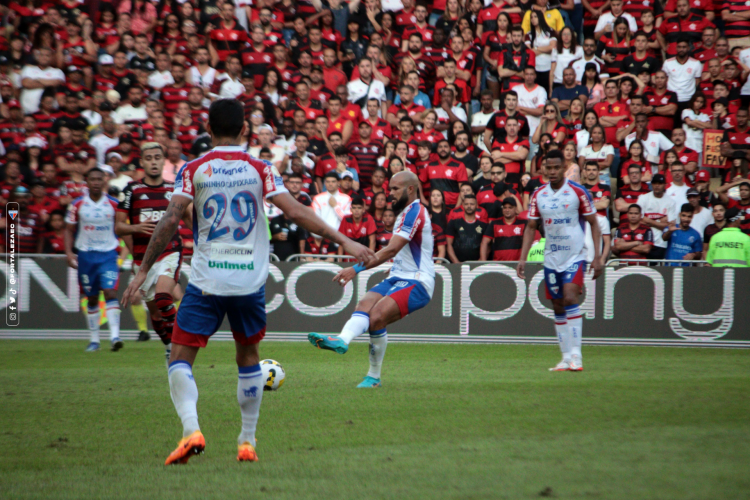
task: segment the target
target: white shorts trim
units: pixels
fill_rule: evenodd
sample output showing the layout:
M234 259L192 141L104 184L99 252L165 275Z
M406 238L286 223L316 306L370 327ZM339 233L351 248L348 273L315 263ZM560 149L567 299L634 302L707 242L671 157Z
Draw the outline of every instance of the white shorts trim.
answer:
M144 283L139 289L142 291L145 302L150 302L155 299L156 289L156 284L160 276L166 276L178 282L181 263L181 254L178 252L174 252L155 263L149 272ZM139 265L133 265L134 272L137 273L140 267Z

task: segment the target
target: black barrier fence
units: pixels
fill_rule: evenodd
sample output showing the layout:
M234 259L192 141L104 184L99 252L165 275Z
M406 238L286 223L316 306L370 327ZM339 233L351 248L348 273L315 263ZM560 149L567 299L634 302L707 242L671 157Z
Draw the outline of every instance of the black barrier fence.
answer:
M630 266L617 268L608 267L596 282L587 277L582 303L584 315L584 337L587 342L667 345L750 346L750 269L655 267ZM436 265L436 286L433 298L428 306L390 327L389 334L404 334L403 339L414 340L501 342L554 342L551 303L544 298L542 266L527 264L525 281L517 278L514 266L500 263ZM308 331L338 332L353 311L358 300L373 286L386 276L387 265L360 273L354 281L343 288L331 280L341 265L330 262L293 263L272 261L266 288L269 338L282 331L289 338L302 338ZM80 299L76 271L68 267L64 258L43 258L25 257L20 259L17 276L21 289L14 299L18 309L18 327L0 326L0 338L60 338L60 332L78 332L84 339L87 322L80 312ZM6 265L0 267L0 308L5 309L9 302ZM135 330L136 326L130 313L122 314L122 330ZM130 272L122 272L119 290L124 290L131 276ZM188 267L182 276L183 286L187 281ZM221 331L230 331L226 322ZM226 334L217 338L232 338Z

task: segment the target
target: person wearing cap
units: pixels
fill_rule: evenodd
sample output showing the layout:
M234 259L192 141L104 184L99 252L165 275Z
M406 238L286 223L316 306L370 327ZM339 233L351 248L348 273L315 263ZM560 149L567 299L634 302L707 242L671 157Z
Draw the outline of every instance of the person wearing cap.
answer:
M701 199L700 194L695 188L690 188L686 194L688 202L693 208L693 215L690 227L694 228L701 235L701 239L703 239L704 232L706 227L714 222L714 219L710 209L703 207L700 203Z
M257 133L258 135L259 145L249 148L249 153L253 156L258 157L261 149L264 148L268 148L273 155L272 163L280 170L284 170L282 167L282 163L285 155L284 152L284 148L273 143L274 135L273 129L270 125L264 124L259 127Z
M20 99L25 114L30 114L38 111L41 98L43 93L46 88L53 88L64 85L66 81L65 75L60 69L50 66L52 60L53 54L50 48L43 47L35 51L38 66L29 65L25 66L20 74L22 89Z
M317 195L313 199L313 208L317 216L324 220L328 225L337 231L344 217L351 214L351 197L339 191L340 183L340 178L338 173L333 171L327 173L324 177L324 187L325 191Z
M339 174L340 180L340 184L339 191L353 198L357 194L353 188L354 180L354 176L351 172L347 170Z
M714 193L710 190L710 173L706 170L701 170L696 173L694 189L699 193L700 205L706 208L710 208L715 197Z
M134 164L127 164L123 163L121 154L117 152L111 152L106 155L107 161L107 165L109 165L116 174L116 178L109 180L109 185L112 187L116 187L122 191L130 183L136 180L139 175Z
M480 251L480 261L490 260L497 261L516 261L520 260L523 241L523 234L527 221L517 218L517 203L514 197L508 197L501 201L502 211L502 217L491 221L484 230Z
M14 144L19 144L24 141L23 114L19 101L15 99L10 99L7 103L9 114L9 119L0 119L0 138L6 150L9 150L10 146Z
M639 196L637 203L641 208L643 218L641 222L653 230L653 246L647 257L652 260L663 260L666 253L667 244L662 237L662 232L668 227L675 224L677 220L677 210L674 200L665 194L666 188L666 181L663 174L654 174L652 181L652 192Z
M713 267L730 267L745 268L750 267L750 237L740 231L740 224L744 217L738 208L731 208L726 210L726 216L727 222L725 227L711 238L706 258L709 265Z
M680 206L679 220L679 224L670 224L662 233L662 239L668 242L667 250L665 256L665 260L683 260L687 261L700 259L702 254L702 236L697 230L691 227L691 223L693 218L694 208L690 203L686 203ZM670 263L665 264L671 266L687 267L688 264Z

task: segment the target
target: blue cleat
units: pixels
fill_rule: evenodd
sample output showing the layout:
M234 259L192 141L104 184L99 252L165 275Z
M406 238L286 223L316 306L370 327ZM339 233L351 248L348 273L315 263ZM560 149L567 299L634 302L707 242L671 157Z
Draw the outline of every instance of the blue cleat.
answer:
M85 350L85 352L94 352L99 350L100 348L100 344L95 342L91 342L87 347Z
M356 388L377 388L382 386L381 380L368 376L366 376L362 382Z
M314 333L311 333L307 336L310 343L320 349L330 350L344 355L348 350L348 345L342 340L340 338L331 336Z

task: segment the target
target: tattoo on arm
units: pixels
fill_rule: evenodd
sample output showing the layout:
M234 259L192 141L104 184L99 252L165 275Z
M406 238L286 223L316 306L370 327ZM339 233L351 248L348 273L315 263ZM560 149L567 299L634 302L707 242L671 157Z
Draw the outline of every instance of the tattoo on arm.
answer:
M151 238L142 262L141 268L147 273L162 253L173 236L179 224L186 205L179 202L173 202L168 206L166 214L162 218L156 227Z

